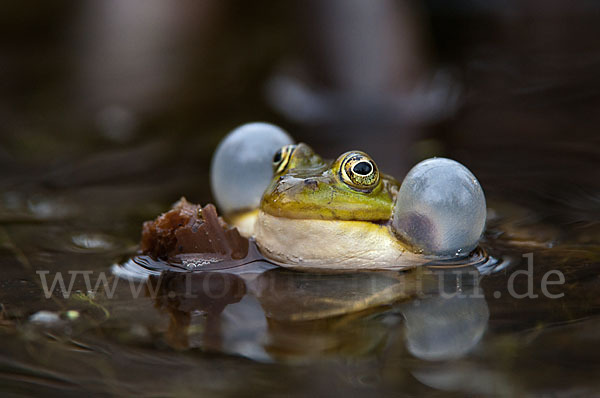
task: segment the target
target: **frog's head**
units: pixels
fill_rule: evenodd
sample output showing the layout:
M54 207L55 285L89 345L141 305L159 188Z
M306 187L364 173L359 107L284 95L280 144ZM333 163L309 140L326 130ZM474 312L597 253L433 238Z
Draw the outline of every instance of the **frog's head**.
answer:
M362 221L385 223L391 219L394 201L399 185L394 179L380 173L375 162L366 153L359 151L348 151L332 162L326 162L307 145L301 144L284 146L275 153L273 160L274 177L264 193L260 205L262 211L273 216L295 219Z

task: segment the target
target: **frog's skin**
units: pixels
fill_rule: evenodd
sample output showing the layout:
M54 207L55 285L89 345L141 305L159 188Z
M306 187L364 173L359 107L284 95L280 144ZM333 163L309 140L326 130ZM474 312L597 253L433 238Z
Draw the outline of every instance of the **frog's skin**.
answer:
M247 213L233 221L245 234L254 236L259 247L266 257L283 266L295 268L319 269L398 269L412 267L423 262L423 256L412 252L397 239L390 226L395 198L400 184L391 177L379 173L373 160L360 151L347 152L332 162L325 161L308 146L302 143L295 146L286 146L274 157L274 177L264 193L258 211ZM358 175L355 170L364 173Z

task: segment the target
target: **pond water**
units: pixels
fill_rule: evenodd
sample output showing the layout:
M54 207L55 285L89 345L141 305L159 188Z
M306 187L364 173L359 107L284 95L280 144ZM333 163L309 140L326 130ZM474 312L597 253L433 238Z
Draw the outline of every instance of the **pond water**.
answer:
M534 209L489 197L489 222L482 247L490 256L463 267L427 268L407 272L322 275L289 271L261 261L219 272L171 275L156 284L112 277L110 265L123 262L135 252L143 218L161 211L160 195L165 195L164 185L156 183L108 183L48 190L36 185L32 188L17 185L3 195L1 236L2 286L1 378L3 391L73 395L91 391L112 394L174 395L203 392L238 393L277 391L301 394L332 389L341 394L350 391L435 395L440 392L510 395L561 390L570 393L596 391L600 340L595 330L600 326L600 252L598 224L559 226L543 219L546 211L575 211L571 207ZM46 299L43 289L50 289L56 275L64 276L65 289L57 284ZM180 186L168 190L180 193ZM61 294L71 288L68 298ZM195 176L185 182L193 185Z
M6 50L12 66L7 74L16 81L35 80L23 89L14 84L3 94L0 111L4 124L0 148L0 390L3 395L80 396L84 394L162 396L265 394L296 396L327 393L336 396L449 396L596 395L600 390L600 166L598 73L598 24L574 12L570 20L557 14L534 15L534 31L527 41L512 32L529 32L529 15L508 18L483 9L453 15L438 2L427 2L441 61L453 66L461 100L442 102L451 114L424 121L375 120L352 111L380 106L349 102L337 113L326 107L316 113L331 119L290 118L286 103L273 104L264 89L284 51L274 36L286 41L284 22L261 25L282 10L277 8L243 28L235 25L244 19L232 10L220 10L221 36L207 48L215 59L189 76L191 93L173 83L174 100L132 111L138 104L92 113L94 98L78 101L84 86L69 74L81 56L54 61L43 74L37 67L36 49L49 47L64 55L73 43L65 42L57 23L77 19L67 2L25 21L32 24L60 15L62 19L44 26L56 34L17 31L19 49ZM211 202L208 175L211 154L222 136L242 122L260 119L281 123L297 140L307 142L328 158L356 146L373 155L382 170L400 178L417 160L434 155L452 157L467 165L481 181L488 203L488 225L478 253L465 262L401 272L368 272L325 275L287 270L261 260L227 270L141 277L141 266L128 263L138 248L142 222L156 217L183 195L196 204ZM193 40L176 51L191 52L194 65L203 63ZM114 277L113 265L130 264L130 279ZM548 41L546 35L557 20L563 22L564 34ZM265 54L255 55L244 46L264 43ZM239 50L237 57L219 52L218 46ZM147 269L157 265L147 258L137 258ZM480 32L479 39L466 38L466 32ZM444 33L456 26L451 43ZM241 40L244 28L253 34Z

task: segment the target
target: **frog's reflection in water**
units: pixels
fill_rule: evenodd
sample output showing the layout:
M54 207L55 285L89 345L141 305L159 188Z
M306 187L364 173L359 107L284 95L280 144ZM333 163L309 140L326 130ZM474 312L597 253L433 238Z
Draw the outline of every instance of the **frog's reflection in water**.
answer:
M453 271L372 272L333 274L312 274L276 268L261 273L209 272L192 273L164 272L160 277L150 276L150 285L156 289L156 307L170 314L170 324L166 336L168 343L176 349L199 348L208 351L235 354L263 361L283 360L288 361L302 361L326 355L349 356L362 356L375 354L396 346L400 342L412 356L425 360L443 360L459 358L475 347L485 332L489 316L488 306L477 284L477 275L467 269L460 275Z
M166 309L171 317L166 337L169 343L176 348L187 348L190 344L189 339L190 327L194 316L201 314L205 319L205 327L203 331L204 345L213 349L220 349L222 344L221 314L228 305L237 303L246 295L246 285L241 278L233 274L212 272L193 273L165 272L159 277L152 276L149 281L158 292L155 303L157 308Z

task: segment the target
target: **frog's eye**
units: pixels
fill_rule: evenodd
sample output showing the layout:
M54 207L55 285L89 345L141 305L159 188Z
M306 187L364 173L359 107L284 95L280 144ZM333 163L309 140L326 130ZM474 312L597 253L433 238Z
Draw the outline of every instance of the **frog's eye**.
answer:
M279 174L286 170L289 164L289 162L296 148L296 145L286 145L278 150L275 154L273 158L273 169L275 174Z
M349 152L343 155L340 167L340 176L345 183L353 188L363 191L370 191L379 183L379 173L375 162L367 155L361 152L356 151L354 152Z

